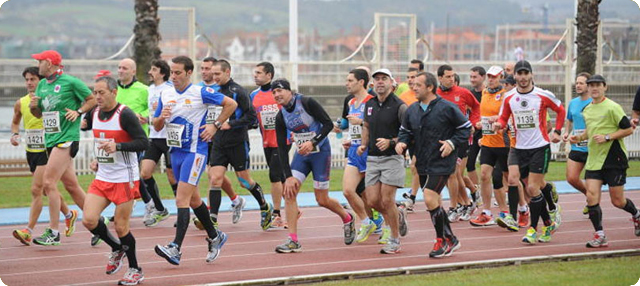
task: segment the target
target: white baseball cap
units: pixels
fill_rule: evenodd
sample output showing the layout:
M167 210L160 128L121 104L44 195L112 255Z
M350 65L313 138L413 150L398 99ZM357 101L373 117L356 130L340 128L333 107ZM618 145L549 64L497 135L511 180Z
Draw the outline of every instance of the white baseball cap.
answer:
M492 76L496 76L500 75L503 71L503 69L499 66L491 66L487 72L487 74Z

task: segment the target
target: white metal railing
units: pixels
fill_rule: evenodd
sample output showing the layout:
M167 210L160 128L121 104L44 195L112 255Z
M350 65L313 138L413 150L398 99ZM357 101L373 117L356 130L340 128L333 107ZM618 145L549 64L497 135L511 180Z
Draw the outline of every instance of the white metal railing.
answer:
M268 169L263 152L261 136L257 130L250 130L249 135L251 148L249 153L251 164L251 170L264 170ZM90 163L93 158L93 138L82 138L80 142L80 148L74 162L78 174L87 174L92 172L89 168ZM25 159L24 165L26 165L26 158L23 145L16 147L11 145L6 138L0 141L0 161L6 160ZM345 163L344 155L345 153L341 143L342 139L336 138L336 134L332 132L328 137L331 143L332 153L331 168L343 168ZM640 131L636 130L632 135L625 138L624 141L630 158L636 158L640 157ZM568 154L568 152L560 152L560 144L551 144L552 154L553 161L563 154ZM161 160L160 170L164 173L164 160ZM293 157L294 148L292 148L289 158Z

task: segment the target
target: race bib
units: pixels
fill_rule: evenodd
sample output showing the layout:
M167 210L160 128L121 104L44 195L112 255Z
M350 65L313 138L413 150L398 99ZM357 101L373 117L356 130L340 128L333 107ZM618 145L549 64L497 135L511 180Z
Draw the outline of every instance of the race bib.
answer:
M95 138L94 141L94 154L99 164L113 164L116 162L115 155L117 153L113 153L109 154L104 150L97 147L100 147L102 143L107 142L115 142L115 140L111 138Z
M297 149L298 148L299 149L302 144L306 142L310 141L316 136L316 132L305 132L303 133L294 133L294 137ZM316 145L310 153L316 153L319 151L317 147Z
M494 135L497 133L493 131L492 125L490 122L490 117L483 116L481 117L482 133L484 135Z
M178 124L170 123L166 125L166 131L167 135L166 140L167 144L169 147L173 147L182 148L182 142L181 138L184 131L185 126L181 124Z
M29 129L31 130L26 130L26 139L25 137L26 144L28 149L35 151L45 151L44 130L42 129Z
M209 105L207 108L208 110L206 118L206 123L209 124L213 124L218 118L222 111L222 106L216 105Z
M274 110L264 110L266 111L261 111L260 114L262 125L264 130L275 130L276 114L277 116L278 111Z
M522 130L533 129L537 128L538 124L538 113L534 110L524 110L522 111L518 111L514 112L514 122L517 130Z
M44 112L42 113L43 117L43 124L45 133L51 134L52 133L59 133L60 131L60 121L59 112L57 111L52 111L50 112Z
M361 143L362 133L362 126L360 125L355 125L349 124L349 134L352 141L352 144L359 144Z
M575 129L574 128L573 133L575 136L579 136L585 133L587 131L584 129ZM576 144L574 144L578 147L587 147L588 145L588 140L585 140L581 141Z

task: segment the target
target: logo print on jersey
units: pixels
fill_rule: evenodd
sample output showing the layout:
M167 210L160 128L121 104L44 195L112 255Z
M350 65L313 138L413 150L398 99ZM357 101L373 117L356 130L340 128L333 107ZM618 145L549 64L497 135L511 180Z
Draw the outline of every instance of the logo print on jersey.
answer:
M519 104L523 107L526 108L528 105L528 101L524 100L521 100L523 101Z
M501 95L500 93L496 95L495 99L498 101L499 101L502 95L502 93Z
M209 87L206 87L205 90L210 93L215 93L215 90Z
M59 93L61 89L61 86L60 85L56 85L54 88L54 92Z
M372 110L373 108L372 107L368 107L367 111L367 115L370 116L372 114Z

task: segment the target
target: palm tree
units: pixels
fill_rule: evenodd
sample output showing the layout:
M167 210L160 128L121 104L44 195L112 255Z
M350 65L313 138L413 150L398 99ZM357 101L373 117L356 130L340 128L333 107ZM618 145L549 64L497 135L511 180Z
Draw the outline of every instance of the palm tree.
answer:
M133 44L134 50L134 59L137 65L137 72L136 76L139 81L147 83L147 73L150 68L150 64L153 59L159 59L161 51L158 45L161 38L159 31L158 4L158 0L135 0L134 8L136 17L136 23L134 27L134 32L135 36Z
M578 0L577 14L576 18L577 32L576 42L577 46L577 64L576 73L585 72L594 74L596 61L597 49L597 33L600 22L599 15L599 5L602 0Z

